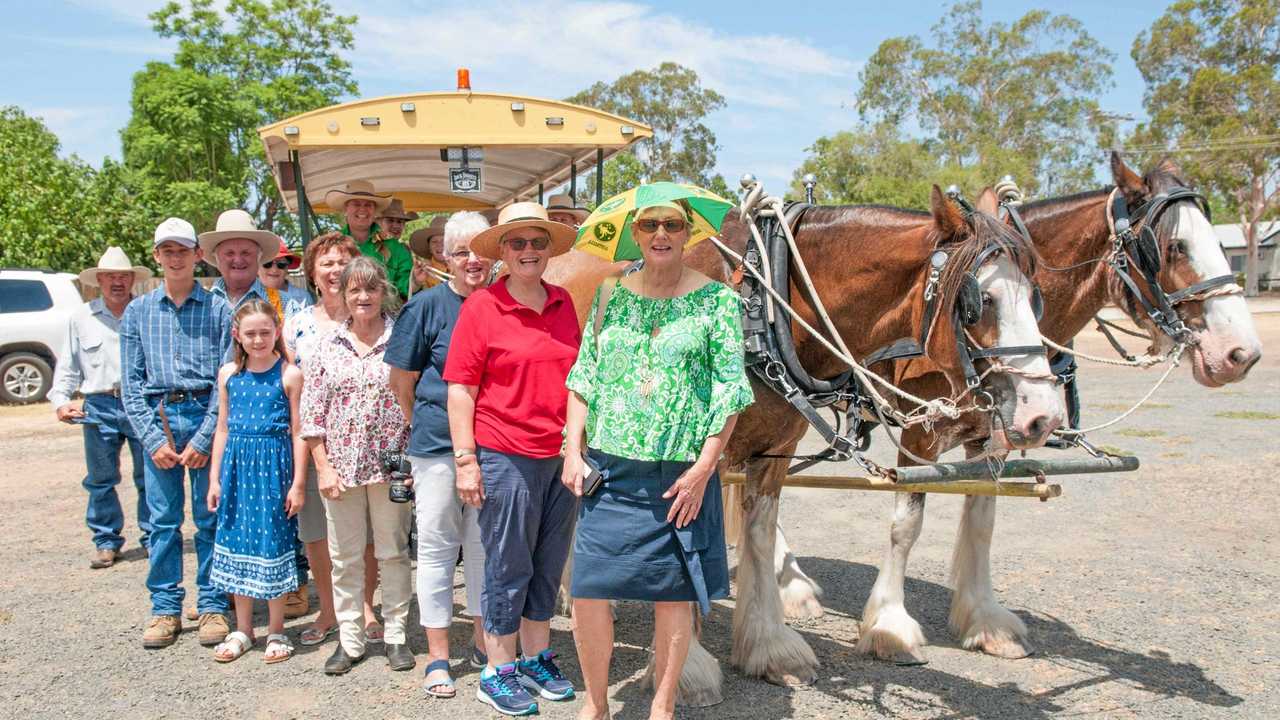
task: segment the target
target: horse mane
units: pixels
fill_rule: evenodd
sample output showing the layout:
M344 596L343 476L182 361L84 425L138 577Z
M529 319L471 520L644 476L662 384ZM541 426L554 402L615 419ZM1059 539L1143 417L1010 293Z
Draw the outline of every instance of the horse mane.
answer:
M856 205L836 205L832 206L814 205L805 211L803 222L807 225L839 224L845 222L896 222L904 224L919 224L921 220L931 217L931 213L879 204L860 204Z
M960 288L966 274L978 269L972 266L976 259L992 245L996 245L1029 280L1034 274L1040 258L1034 245L1004 222L986 212L976 211L969 216L969 231L956 238L936 237L934 249L946 251L950 256L940 275L938 287L942 298L942 307L950 314L959 296Z

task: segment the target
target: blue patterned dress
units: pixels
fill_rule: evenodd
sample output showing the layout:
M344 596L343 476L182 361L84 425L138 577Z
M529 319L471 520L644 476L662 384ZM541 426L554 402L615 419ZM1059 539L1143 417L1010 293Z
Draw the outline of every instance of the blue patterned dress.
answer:
M289 401L282 384L282 358L269 370L260 373L244 370L227 379L228 436L220 467L221 497L212 573L213 585L224 592L261 599L273 599L298 588L296 561L296 519L286 517L284 500L293 479L293 466Z

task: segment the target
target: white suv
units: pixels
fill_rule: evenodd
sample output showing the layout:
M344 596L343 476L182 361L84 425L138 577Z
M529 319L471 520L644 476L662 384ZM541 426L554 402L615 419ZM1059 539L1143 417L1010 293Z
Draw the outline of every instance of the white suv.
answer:
M73 274L34 270L0 269L0 403L29 403L42 401L51 387L53 371L62 353L70 315L83 302Z

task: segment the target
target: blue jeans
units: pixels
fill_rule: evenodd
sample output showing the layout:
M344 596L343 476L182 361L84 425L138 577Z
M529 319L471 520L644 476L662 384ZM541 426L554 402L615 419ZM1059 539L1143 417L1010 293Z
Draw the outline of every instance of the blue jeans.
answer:
M229 605L227 594L215 589L210 578L217 521L217 515L207 509L208 467L193 470L179 464L167 470L156 467L149 454L146 459L146 495L153 525L151 537L150 568L146 583L151 594L153 615L181 615L186 590L182 587L183 571L183 540L181 529L184 518L185 493L188 485L191 491L192 516L196 530L194 540L197 562L196 584L198 589L197 612L227 612ZM190 399L181 403L165 403L169 424L178 453L185 448L203 420L206 407L204 400ZM158 404L152 400L153 409Z
M144 451L127 418L120 400L110 395L87 395L82 406L86 417L82 420L87 474L82 483L89 495L85 518L87 527L92 531L94 544L99 549L119 550L124 544L124 514L116 489L121 480L120 453L126 441L132 458L133 480L137 493L136 514L140 533L139 544L147 548L152 528L145 491Z

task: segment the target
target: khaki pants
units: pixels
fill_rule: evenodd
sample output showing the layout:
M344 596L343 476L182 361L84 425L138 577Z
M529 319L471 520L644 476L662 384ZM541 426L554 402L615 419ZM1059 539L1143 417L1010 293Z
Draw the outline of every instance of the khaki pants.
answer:
M390 502L388 483L377 483L344 490L336 501L325 497L329 553L331 557L335 606L340 632L340 642L348 654L357 657L365 653L362 601L364 578L364 553L371 526L375 556L379 564L385 643L402 644L406 642L405 630L412 593L411 567L407 547L409 523L411 519L410 504Z

